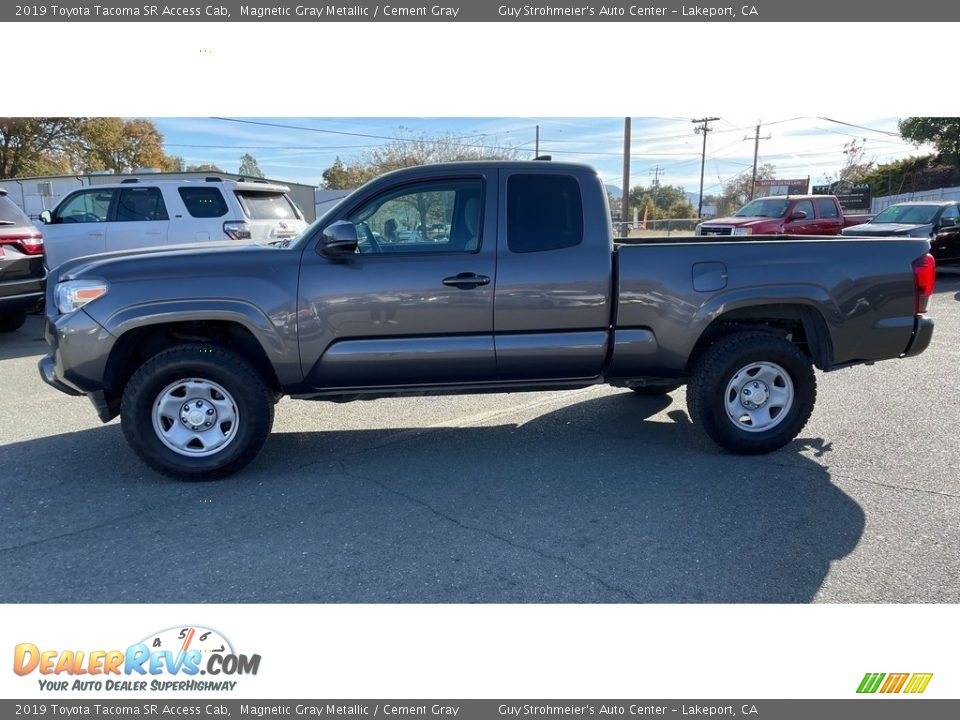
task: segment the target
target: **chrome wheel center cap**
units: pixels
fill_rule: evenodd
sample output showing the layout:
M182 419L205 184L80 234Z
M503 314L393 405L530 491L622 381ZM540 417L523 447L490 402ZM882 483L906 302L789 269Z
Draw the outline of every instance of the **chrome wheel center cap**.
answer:
M744 406L750 408L758 408L763 406L769 398L769 390L765 383L757 381L752 381L745 384L741 390L741 401Z
M194 430L204 430L213 426L217 420L217 414L215 409L211 403L198 399L190 399L182 406L180 417L182 423L186 426Z

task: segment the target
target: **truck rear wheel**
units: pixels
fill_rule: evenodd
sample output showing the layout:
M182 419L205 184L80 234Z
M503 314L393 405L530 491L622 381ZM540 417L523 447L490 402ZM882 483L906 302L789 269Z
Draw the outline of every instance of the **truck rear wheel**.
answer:
M688 411L694 423L699 424L713 441L725 449L742 454L760 454L770 452L787 444L799 434L811 415L816 400L816 380L810 358L792 343L781 337L764 331L744 331L727 335L708 348L697 362L687 388Z
M262 377L243 357L222 347L204 344L189 344L175 347L160 353L147 361L135 372L124 390L121 407L122 428L129 445L146 464L167 476L187 480L209 480L225 477L238 471L251 462L259 452L272 428L274 398Z

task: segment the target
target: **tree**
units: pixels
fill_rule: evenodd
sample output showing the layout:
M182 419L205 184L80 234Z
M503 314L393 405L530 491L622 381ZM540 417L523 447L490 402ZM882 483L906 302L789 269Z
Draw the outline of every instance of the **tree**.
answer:
M140 167L164 168L168 161L163 149L163 138L153 123L144 119L125 120L121 118L102 117L88 120L82 125L81 134L84 168L87 172L101 170L110 170L118 174L133 171Z
M641 186L636 186L630 190L630 207L639 209L639 217L642 217L644 207L647 208L648 219L691 218L696 216L696 210L687 197L683 187L656 183L649 187Z
M322 186L327 189L351 189L382 173L403 168L432 163L439 163L466 160L504 160L517 159L521 154L512 148L493 145L474 145L463 143L451 135L431 136L424 133L410 133L401 127L397 138L386 145L375 147L359 158L345 164L338 156L333 164L323 172Z
M836 176L827 175L828 182L843 181L858 182L875 167L875 157L867 160L865 146L866 138L861 141L854 139L844 144L844 163Z
M246 177L264 178L264 174L260 168L256 159L248 153L246 153L241 158L241 163L238 172L239 175Z
M750 199L753 179L751 168L736 176L725 184L717 205L717 211L720 216L729 215L737 210ZM758 167L756 176L758 180L774 179L776 175L774 165L768 163Z
M909 117L899 121L898 128L902 137L918 146L928 143L933 144L946 162L956 166L960 166L960 118L954 117Z
M209 163L204 163L187 165L183 170L187 172L213 172L222 173L224 172L217 164L207 162Z
M0 178L5 178L68 173L74 170L74 162L77 154L81 128L86 120L78 118L36 117L32 118L0 118Z

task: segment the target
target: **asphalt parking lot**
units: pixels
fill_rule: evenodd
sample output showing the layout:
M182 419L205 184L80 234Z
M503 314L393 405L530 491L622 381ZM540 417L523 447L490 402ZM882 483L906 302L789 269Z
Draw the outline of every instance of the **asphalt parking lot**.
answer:
M812 419L797 441L768 457L741 457L722 453L704 441L688 420L682 389L666 399L648 399L605 387L572 392L386 400L343 405L281 401L272 437L256 462L241 474L225 481L191 484L168 480L146 469L127 447L117 421L101 426L87 400L62 395L41 383L35 365L44 350L38 316L16 333L0 336L0 602L960 602L960 274L941 274L931 310L938 324L930 350L916 358L818 375L820 397Z

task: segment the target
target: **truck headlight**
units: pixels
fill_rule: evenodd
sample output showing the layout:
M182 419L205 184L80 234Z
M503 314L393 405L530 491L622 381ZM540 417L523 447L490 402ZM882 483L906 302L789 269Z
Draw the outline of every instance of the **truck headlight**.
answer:
M694 231L695 236L699 236L702 235L702 224L697 224L695 227L695 233Z
M752 235L752 228L734 228L732 234L732 235L739 236Z
M58 283L56 290L56 304L62 315L75 311L90 302L104 295L108 290L108 284L102 281L80 280L75 280Z

